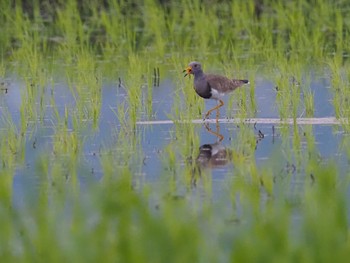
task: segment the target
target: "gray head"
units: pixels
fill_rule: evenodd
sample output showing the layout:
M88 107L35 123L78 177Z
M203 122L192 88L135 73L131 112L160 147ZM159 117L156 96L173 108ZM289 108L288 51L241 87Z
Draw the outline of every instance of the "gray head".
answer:
M188 66L183 72L186 72L185 77L190 74L194 74L195 75L199 73L203 73L201 65L199 62L193 61L194 62L190 62Z

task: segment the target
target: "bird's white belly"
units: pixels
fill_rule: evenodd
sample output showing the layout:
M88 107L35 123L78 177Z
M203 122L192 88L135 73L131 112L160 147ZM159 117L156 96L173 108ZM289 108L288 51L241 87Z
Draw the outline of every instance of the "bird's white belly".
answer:
M217 100L222 98L224 95L224 94L217 91L216 89L212 88L211 91L212 99L217 99Z

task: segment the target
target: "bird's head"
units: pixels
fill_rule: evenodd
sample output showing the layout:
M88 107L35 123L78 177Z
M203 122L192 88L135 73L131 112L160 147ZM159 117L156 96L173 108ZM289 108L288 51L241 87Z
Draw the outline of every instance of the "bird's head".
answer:
M193 74L195 75L197 73L202 72L201 64L198 62L194 62L196 61L189 63L188 67L182 72L186 74L185 75L184 77L186 77L188 75Z

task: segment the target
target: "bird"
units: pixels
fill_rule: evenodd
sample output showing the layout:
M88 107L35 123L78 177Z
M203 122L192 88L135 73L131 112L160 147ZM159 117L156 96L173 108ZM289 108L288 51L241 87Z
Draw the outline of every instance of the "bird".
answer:
M216 120L218 121L219 113L219 108L224 105L222 98L236 89L244 85L249 84L249 80L243 79L230 79L226 77L221 75L211 74L207 74L203 72L201 63L194 61L189 63L188 67L183 71L185 77L189 75L194 75L194 88L197 94L201 97L205 99L213 99L219 101L218 105L209 110L204 117L207 119L212 111L217 110Z

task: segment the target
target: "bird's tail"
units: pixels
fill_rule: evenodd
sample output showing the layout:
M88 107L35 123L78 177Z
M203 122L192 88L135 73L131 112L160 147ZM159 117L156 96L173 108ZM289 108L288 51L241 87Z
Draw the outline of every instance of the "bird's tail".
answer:
M250 84L249 80L243 79L245 80L239 80L243 83L246 84Z

